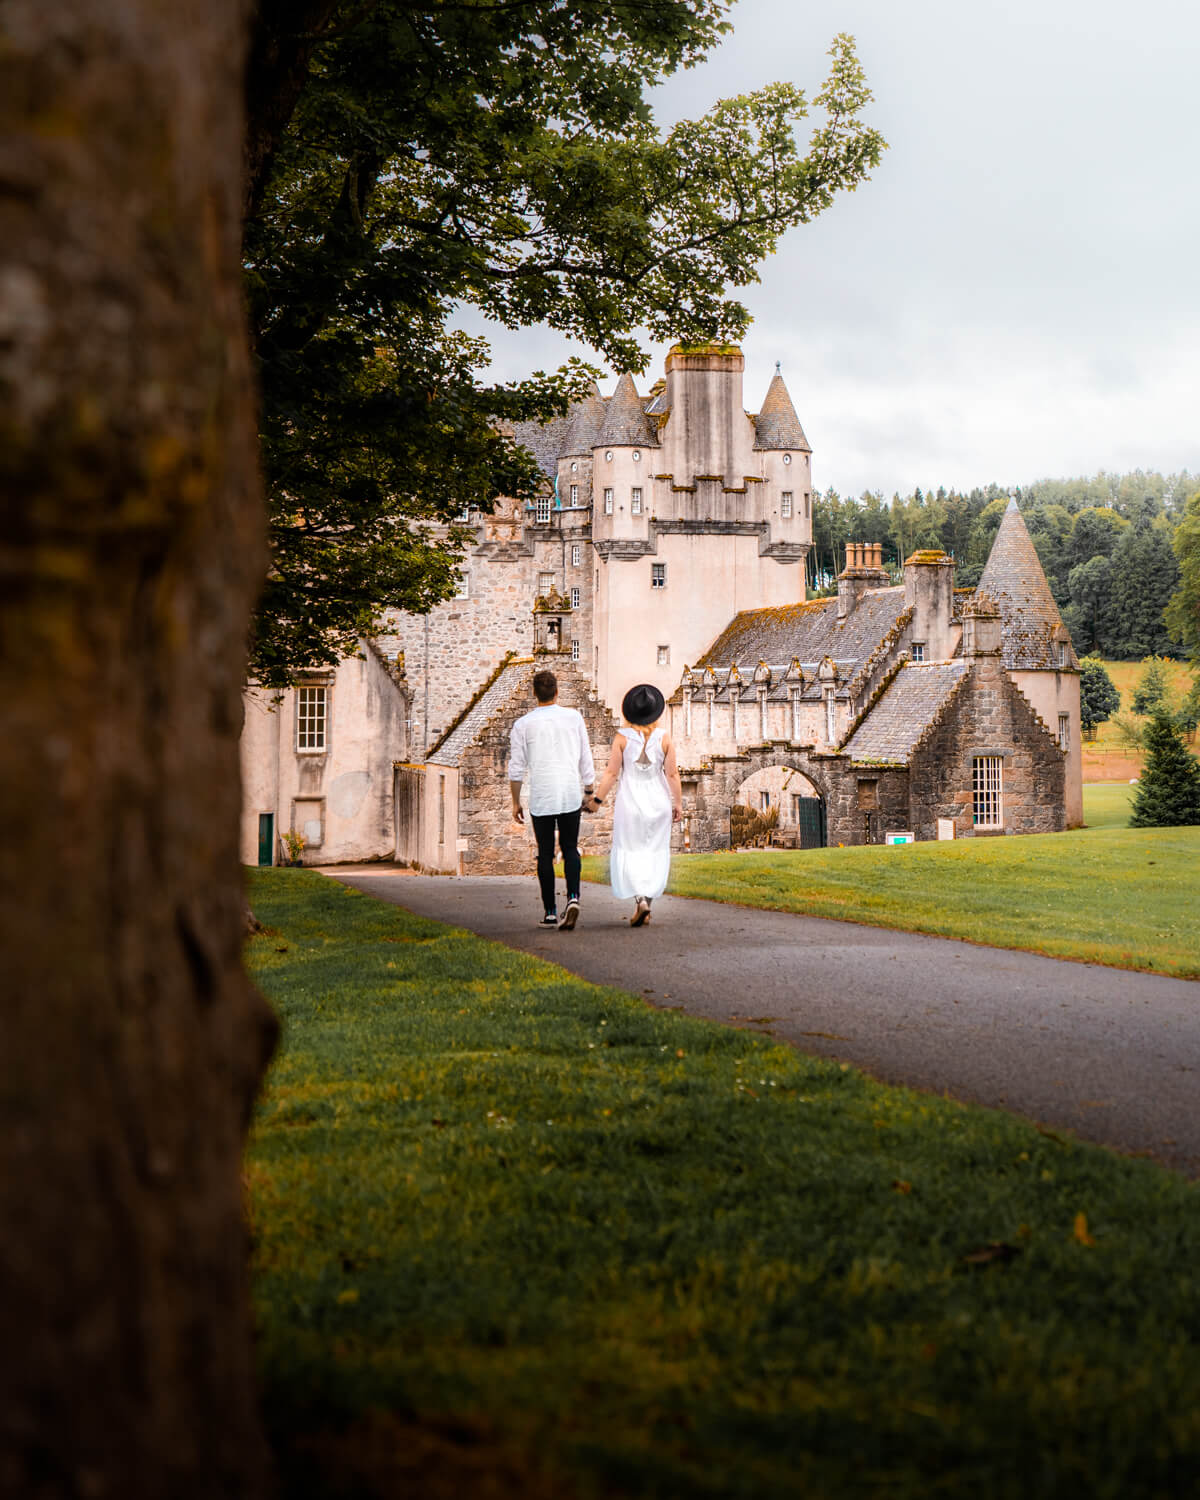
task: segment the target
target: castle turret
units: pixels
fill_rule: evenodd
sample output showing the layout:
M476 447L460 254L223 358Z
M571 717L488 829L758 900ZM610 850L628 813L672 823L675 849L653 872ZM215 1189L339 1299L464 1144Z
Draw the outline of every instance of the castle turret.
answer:
M755 423L754 453L764 482L763 509L779 539L793 543L810 543L812 534L811 479L811 450L778 365Z
M772 379L755 425L754 450L790 450L811 454L811 450L777 363L775 374Z

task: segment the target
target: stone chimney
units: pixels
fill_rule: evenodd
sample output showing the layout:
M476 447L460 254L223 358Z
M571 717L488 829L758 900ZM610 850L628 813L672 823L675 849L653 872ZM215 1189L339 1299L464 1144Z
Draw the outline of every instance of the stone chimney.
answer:
M754 428L743 408L743 381L744 359L739 348L714 344L689 347L675 346L666 357L666 391L663 399L670 412L662 437L662 471L672 474L677 485L691 485L698 477L717 476L727 485L742 486L745 475L759 472L753 458Z
M942 661L950 659L953 651L953 605L954 561L941 550L915 551L904 563L905 606L912 609L911 640L923 647L923 659L927 661Z
M999 606L986 595L978 592L963 606L962 654L964 658L999 657L1001 649L1001 612Z
M863 594L869 590L887 586L890 581L882 562L882 544L847 542L846 547L846 566L838 578L838 619L843 620L852 614Z

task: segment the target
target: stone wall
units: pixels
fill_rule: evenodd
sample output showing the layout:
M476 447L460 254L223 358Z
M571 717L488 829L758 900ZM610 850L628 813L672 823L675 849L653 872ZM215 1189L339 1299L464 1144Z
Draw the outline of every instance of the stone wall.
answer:
M532 873L537 856L530 824L518 825L512 819L507 772L510 733L515 720L535 706L531 691L513 696L462 755L459 764L459 836L467 845L460 855L463 875ZM590 685L585 675L558 661L553 666L559 681L559 703L579 709L584 718L595 763L597 780L602 775L619 723L603 704L589 696ZM597 815L582 815L579 846L584 853L607 853L611 842L612 798ZM533 674L539 664L529 666L529 679Z
M977 755L1002 756L1002 833L1009 834L1060 832L1066 825L1065 796L1066 760L1030 705L1005 672L998 657L977 657L949 712L918 747L912 759L912 826L919 840L937 838L937 818L953 818L956 837L984 836L973 825L972 762Z
M742 786L753 776L752 786L777 784L782 791L784 771L798 771L813 785L825 803L828 844L857 845L883 841L884 832L909 827L908 772L905 767L872 767L855 765L845 756L798 748L779 742L747 750L736 756L716 756L685 785L684 813L689 825L691 848L701 852L729 847L729 810L735 801L743 801Z

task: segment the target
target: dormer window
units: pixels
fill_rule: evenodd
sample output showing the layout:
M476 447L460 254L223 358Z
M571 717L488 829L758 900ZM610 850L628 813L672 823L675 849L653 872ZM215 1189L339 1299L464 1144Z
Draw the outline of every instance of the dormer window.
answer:
M926 647L924 642L914 641L911 648L911 660L915 663L924 663L926 660Z
M1055 642L1055 657L1056 665L1060 668L1065 668L1067 665L1067 642L1061 639Z

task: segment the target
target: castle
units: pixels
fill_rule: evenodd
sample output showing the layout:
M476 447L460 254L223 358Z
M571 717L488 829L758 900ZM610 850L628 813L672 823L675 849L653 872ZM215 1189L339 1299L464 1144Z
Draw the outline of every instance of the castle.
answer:
M513 435L536 455L546 482L531 505L500 499L492 513L462 516L475 527L458 597L421 617L391 612L385 632L335 668L306 675L277 707L262 690L248 688L244 749L243 858L275 863L285 831L304 835L306 863L395 858L426 869L468 874L530 870L529 834L509 819L505 768L510 724L530 706L530 677L542 665L559 674L561 700L583 711L599 765L618 726L610 710L633 682L654 682L665 694L685 790L679 848L727 848L734 805L774 814L777 841L802 846L873 843L906 833L922 839L1056 831L1082 822L1078 664L1015 501L1005 514L978 587L956 591L953 560L939 552L915 552L897 585L883 568L879 544L850 544L835 597L805 600L805 562L812 536L811 450L778 367L757 416L743 410L743 355L727 345L672 349L661 381L644 397L626 374L606 400L595 387L555 423L518 425ZM607 848L607 813L583 830L591 847Z

